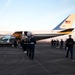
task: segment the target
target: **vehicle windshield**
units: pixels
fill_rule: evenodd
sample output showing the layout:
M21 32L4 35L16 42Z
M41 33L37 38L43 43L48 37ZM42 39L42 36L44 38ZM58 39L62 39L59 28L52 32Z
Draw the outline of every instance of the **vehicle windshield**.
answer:
M12 40L16 38L13 36L7 35L5 36L2 38L1 37L1 42L6 43L4 42L8 43L12 41Z

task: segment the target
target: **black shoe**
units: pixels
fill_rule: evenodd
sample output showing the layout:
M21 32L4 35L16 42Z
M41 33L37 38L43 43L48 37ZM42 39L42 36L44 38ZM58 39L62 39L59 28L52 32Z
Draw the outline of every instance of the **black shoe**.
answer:
M32 60L34 59L32 58L31 58Z
M68 58L68 56L65 57Z
M71 59L73 59L72 57Z
M28 58L31 59L31 57Z

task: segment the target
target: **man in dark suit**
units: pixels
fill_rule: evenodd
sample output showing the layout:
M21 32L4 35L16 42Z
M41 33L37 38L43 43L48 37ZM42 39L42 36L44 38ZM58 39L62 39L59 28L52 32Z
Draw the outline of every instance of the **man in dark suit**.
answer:
M71 37L71 35L68 36L70 37L66 40L66 44L68 49L67 50L66 56L68 59L69 52L70 50L71 58L72 60L73 58L73 49L74 41Z
M32 34L29 39L29 46L30 50L29 54L29 58L33 60L34 58L34 52L35 48L36 40Z

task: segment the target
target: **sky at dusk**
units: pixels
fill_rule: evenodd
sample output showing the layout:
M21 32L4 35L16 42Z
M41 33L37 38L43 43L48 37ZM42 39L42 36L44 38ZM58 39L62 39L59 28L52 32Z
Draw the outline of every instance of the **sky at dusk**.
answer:
M54 28L64 19L69 15L71 14L75 14L75 0L0 0L0 31L17 31L21 30L25 31L26 30L30 31L37 30L50 30ZM75 24L73 26L75 29Z

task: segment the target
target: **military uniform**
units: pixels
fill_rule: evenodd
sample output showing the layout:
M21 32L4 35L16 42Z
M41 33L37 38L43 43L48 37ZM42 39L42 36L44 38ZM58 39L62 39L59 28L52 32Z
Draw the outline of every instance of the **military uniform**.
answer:
M71 37L71 36L72 35L68 35L70 36L70 39L69 37L66 41L66 44L68 49L67 50L66 56L68 59L69 52L70 50L71 58L72 60L73 58L73 49L74 41Z
M29 48L30 50L29 55L30 59L34 59L34 52L35 48L36 40L33 36L31 36L29 42Z

